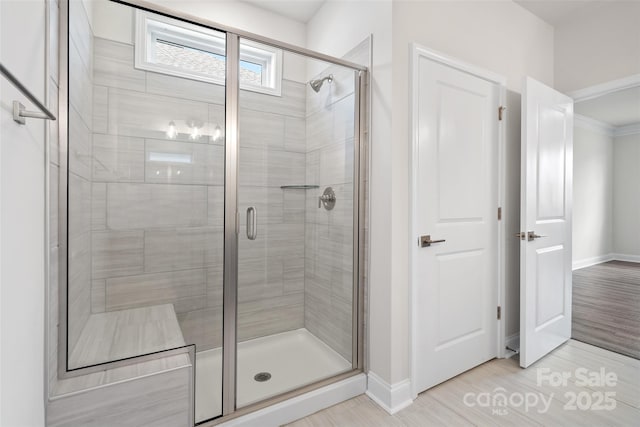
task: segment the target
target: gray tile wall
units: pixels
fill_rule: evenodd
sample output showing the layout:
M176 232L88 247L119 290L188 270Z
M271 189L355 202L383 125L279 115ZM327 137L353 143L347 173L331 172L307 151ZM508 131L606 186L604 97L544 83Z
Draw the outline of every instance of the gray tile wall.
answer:
M173 302L186 341L196 343L198 350L221 346L222 329L222 287L224 188L224 148L222 139L213 140L215 126L224 127L224 89L220 86L135 69L133 65L133 46L105 39L94 38L93 137L89 162L78 163L84 172L90 171L91 215L88 225L91 229L91 311L100 312ZM303 183L305 179L306 135L304 84L284 80L282 98L244 91L240 95L240 200L241 224L245 224L247 206L255 206L258 213L258 239L249 242L244 226L240 235L239 336L242 340L304 327L304 194L282 192L280 185ZM195 142L188 137L188 122L198 122L203 136ZM172 120L180 133L175 139L167 139L166 132Z
M318 94L307 86L307 131L306 176L307 182L320 185L320 189L315 192L308 192L306 200L305 240L305 327L349 361L352 357L353 252L353 181L355 75L354 71L331 65L315 78L333 74L334 80L331 84L325 83ZM367 39L348 54L347 58L356 63L369 64L369 43ZM337 199L334 209L330 211L318 207L318 197L328 185L333 188Z
M69 114L68 183L69 189L68 268L68 338L69 348L73 348L90 314L91 304L91 194L92 124L93 52L93 36L87 13L81 2L71 2L69 8L70 19L69 36L69 80L75 82L69 93ZM60 173L58 166L59 156L56 143L56 149L52 150L51 159L53 163L52 172ZM57 217L53 217L50 227L57 232ZM55 259L57 259L57 234L52 237L52 245L55 237ZM58 176L52 177L51 189L58 183ZM57 140L57 129L52 134L52 142ZM57 312L57 306L53 308Z

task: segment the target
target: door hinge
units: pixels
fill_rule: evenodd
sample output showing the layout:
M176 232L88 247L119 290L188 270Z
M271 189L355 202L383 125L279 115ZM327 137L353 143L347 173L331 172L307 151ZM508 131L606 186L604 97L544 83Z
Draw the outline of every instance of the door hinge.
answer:
M500 320L501 318L501 306L497 306L497 319Z
M498 109L498 117L499 121L502 121L503 119L503 113L505 109L506 111L506 107L502 106L501 105Z
M500 207L498 207L497 214L497 219L500 220L502 219L502 208Z

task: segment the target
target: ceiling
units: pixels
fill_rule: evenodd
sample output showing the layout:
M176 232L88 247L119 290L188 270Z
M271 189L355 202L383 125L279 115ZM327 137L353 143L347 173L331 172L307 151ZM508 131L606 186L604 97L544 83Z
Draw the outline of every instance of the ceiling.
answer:
M327 0L241 0L244 2L289 18L303 23L307 23L325 2Z
M555 26L579 10L596 3L600 3L603 1L595 0L514 0L514 1L548 23Z
M608 124L614 127L617 127L640 123L640 87L634 87L601 96L600 97L576 103L574 107L575 113L595 119Z

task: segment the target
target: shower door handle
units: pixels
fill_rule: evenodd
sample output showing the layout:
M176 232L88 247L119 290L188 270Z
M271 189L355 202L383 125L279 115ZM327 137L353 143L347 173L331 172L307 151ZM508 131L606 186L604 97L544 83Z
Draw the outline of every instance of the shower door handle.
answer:
M246 228L247 238L250 240L255 240L257 236L257 216L255 207L252 206L247 209L246 224Z

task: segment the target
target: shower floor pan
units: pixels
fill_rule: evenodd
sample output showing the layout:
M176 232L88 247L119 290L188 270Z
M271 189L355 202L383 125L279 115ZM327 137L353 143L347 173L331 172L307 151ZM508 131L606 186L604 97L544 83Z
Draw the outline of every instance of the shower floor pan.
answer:
M237 351L237 408L242 407L331 376L351 370L352 364L307 330L303 328L296 330L259 338L239 343ZM221 414L221 402L222 348L217 348L196 353L196 422L212 418Z

